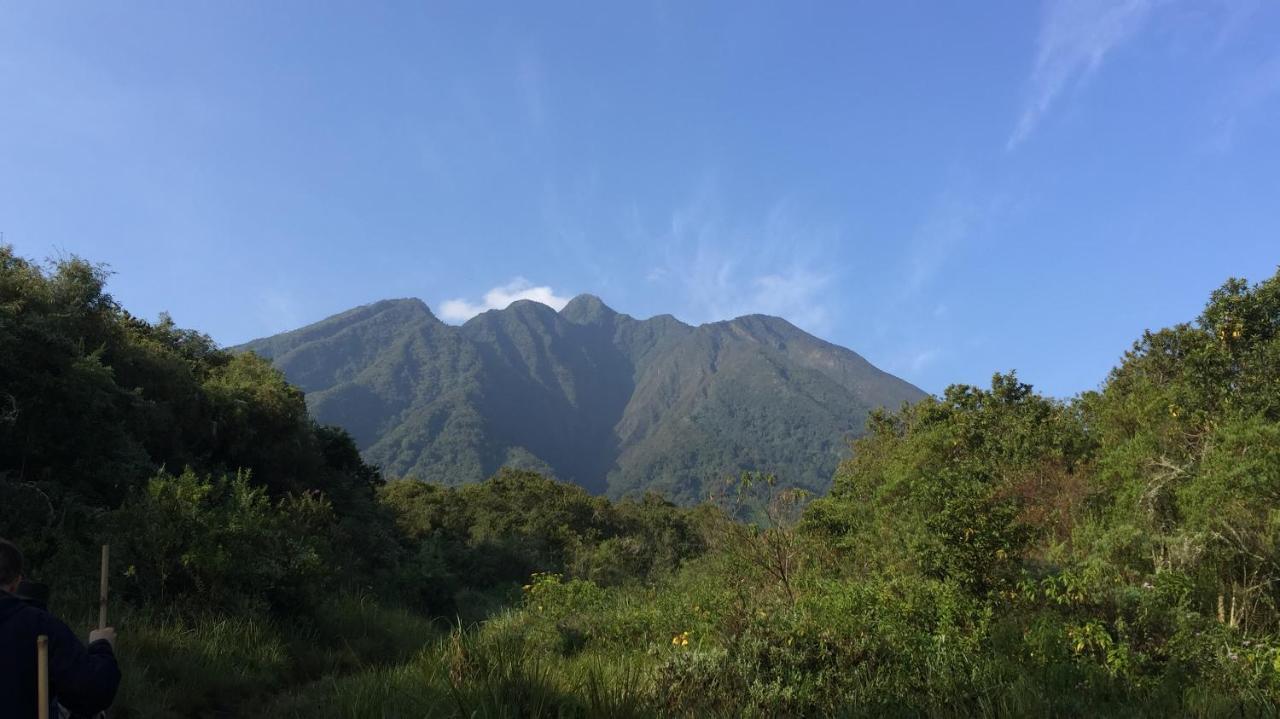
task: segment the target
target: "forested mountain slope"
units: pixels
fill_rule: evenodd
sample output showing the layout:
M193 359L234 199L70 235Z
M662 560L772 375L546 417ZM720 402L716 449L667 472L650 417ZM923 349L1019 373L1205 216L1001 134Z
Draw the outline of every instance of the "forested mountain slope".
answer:
M666 314L641 321L612 310L596 297L581 294L559 312L529 300L479 315L457 328L439 321L419 299L388 300L360 307L294 331L241 346L268 358L307 393L315 419L347 428L367 458L392 473L452 485L478 480L505 466L536 469L614 497L653 488L681 501L697 501L716 480L747 470L777 472L786 482L821 491L872 408L897 407L925 396L919 389L878 369L857 354L818 339L779 318L755 315L693 327Z

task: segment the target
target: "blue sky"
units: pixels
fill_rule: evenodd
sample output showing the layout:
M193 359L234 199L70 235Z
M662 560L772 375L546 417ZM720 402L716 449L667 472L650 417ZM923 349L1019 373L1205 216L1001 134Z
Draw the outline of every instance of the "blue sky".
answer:
M291 328L382 297L417 296L449 319L524 295L554 303L586 291L637 317L669 312L692 323L756 312L778 314L932 391L1011 368L1043 390L1062 397L1095 387L1141 331L1193 318L1211 290L1232 274L1260 281L1280 264L1280 2L1269 0L1066 0L969 3L376 3L248 2L29 3L0 0L0 232L25 257L79 255L111 265L113 295L135 314L153 319L162 311L228 345Z

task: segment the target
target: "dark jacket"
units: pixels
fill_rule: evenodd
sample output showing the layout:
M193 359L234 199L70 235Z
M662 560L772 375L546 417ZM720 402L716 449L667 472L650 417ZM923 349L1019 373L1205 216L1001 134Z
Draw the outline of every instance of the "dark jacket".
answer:
M114 699L121 677L110 643L100 639L86 647L64 623L28 600L0 591L0 717L18 719L37 716L37 637L42 634L48 637L50 695L74 714L93 714L108 708Z

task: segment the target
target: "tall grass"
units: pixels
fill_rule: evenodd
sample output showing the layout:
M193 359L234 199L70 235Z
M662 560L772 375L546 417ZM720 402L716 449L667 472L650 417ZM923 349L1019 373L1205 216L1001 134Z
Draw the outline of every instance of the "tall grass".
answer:
M407 663L322 680L292 692L269 709L273 716L363 719L406 717L640 717L655 715L652 687L645 684L649 675L634 656L594 653L565 657L550 649L531 629L522 613L512 611L473 629L458 626Z
M406 609L383 606L367 594L341 594L319 606L308 623L292 622L283 627L290 654L294 659L295 676L300 679L309 679L331 674L347 673L371 666L397 664L407 661L445 631L444 627Z
M119 640L117 644L120 661L125 670L114 717L174 717L233 711L251 698L265 695L285 682L290 668L290 658L285 644L277 629L263 618L200 618L135 616L124 617L118 622Z
M124 672L113 715L120 719L135 717L256 716L281 692L329 677L408 662L446 631L428 620L402 609L384 607L365 595L339 593L316 609L314 622L282 622L263 615L211 616L137 611L122 604L112 620L118 632L116 651ZM74 620L73 626L88 626L89 619Z

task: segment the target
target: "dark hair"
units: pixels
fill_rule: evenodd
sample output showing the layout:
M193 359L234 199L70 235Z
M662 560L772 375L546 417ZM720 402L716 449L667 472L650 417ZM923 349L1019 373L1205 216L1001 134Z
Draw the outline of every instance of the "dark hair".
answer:
M23 573L24 558L17 546L7 540L0 538L0 585L6 586L16 581Z

